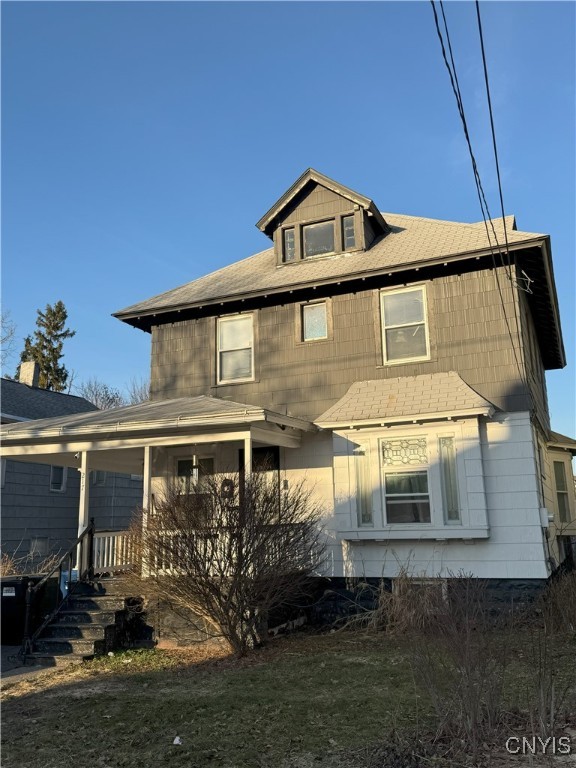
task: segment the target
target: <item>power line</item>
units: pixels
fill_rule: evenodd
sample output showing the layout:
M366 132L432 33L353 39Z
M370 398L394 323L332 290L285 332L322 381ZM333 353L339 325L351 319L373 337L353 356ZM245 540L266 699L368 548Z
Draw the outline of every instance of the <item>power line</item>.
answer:
M441 46L442 54L450 79L464 131L473 170L476 187L494 269L495 278L505 321L520 379L524 384L529 395L529 388L519 361L505 306L504 298L498 274L498 268L488 226L489 221L503 268L512 285L515 284L507 270L503 257L485 195L472 146L457 76L455 63L445 14L442 0L439 1L442 14L451 64L449 63L434 0L430 0L433 12L437 34ZM513 298L514 313L517 329L518 341L520 344L520 326L516 313L515 303ZM503 226L507 244L506 228L504 214L504 210L502 209ZM484 74L487 80L487 69Z

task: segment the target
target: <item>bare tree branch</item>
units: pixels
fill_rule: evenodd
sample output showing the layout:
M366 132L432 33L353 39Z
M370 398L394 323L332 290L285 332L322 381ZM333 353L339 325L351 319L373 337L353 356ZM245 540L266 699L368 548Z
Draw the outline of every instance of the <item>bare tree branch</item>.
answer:
M277 480L271 480L262 473L253 473L248 480L237 474L208 476L195 483L189 492L183 493L181 488L173 485L152 512L141 515L132 528L143 582L150 596L171 601L194 613L209 629L223 637L238 655L266 641L269 612L280 607L300 605L311 583L311 577L323 564L326 546L320 525L321 510L302 483L296 483L288 490L281 489Z

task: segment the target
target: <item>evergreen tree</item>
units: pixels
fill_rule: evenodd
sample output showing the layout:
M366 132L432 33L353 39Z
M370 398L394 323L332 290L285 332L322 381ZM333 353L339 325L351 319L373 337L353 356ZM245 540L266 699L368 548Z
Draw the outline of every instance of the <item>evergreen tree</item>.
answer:
M37 310L36 329L32 337L28 335L24 341L24 348L20 357L20 362L35 361L39 367L39 387L59 392L64 391L68 378L68 371L60 361L63 356L62 348L64 340L73 337L76 332L66 328L67 312L62 300L53 305L47 304L45 311ZM19 365L15 376L18 378L20 367Z

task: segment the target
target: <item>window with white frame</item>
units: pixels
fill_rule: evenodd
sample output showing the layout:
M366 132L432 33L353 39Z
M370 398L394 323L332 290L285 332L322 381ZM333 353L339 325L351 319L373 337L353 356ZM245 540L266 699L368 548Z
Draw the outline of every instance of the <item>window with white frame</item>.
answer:
M559 461L554 461L553 463L556 491L557 501L558 505L559 517L561 523L566 523L570 522L570 511L568 493L568 488L566 474L566 468L564 463Z
M50 491L55 492L63 492L66 490L67 468L60 466L51 466L50 477Z
M311 341L325 339L328 337L327 317L327 307L325 302L316 302L318 303L303 304L301 308L302 314L302 341Z
M461 523L457 481L456 456L455 439L451 436L441 436L439 440L438 444L443 506L444 512L444 522L448 524L457 524Z
M415 360L425 359L429 358L429 347L426 304L426 292L424 286L410 288L392 291L382 291L381 296L381 314L382 322L383 354L385 363L407 362Z
M431 523L431 515L428 470L429 463L426 437L418 436L385 440L381 440L381 458L385 524Z
M246 381L252 380L254 376L254 348L253 315L239 315L218 319L217 334L217 374L219 383Z
M373 516L372 493L370 478L369 450L367 446L361 445L354 449L353 456L354 465L356 480L356 500L357 520L359 526L372 526L374 521Z

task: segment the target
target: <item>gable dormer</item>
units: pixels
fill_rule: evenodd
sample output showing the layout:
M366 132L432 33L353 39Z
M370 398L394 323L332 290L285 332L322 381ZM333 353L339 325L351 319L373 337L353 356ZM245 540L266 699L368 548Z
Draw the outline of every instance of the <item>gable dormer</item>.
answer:
M291 264L313 258L326 257L342 253L359 252L369 249L373 242L389 231L388 225L372 201L312 169L308 169L299 178L262 218L257 224L258 228L273 240L278 265Z

